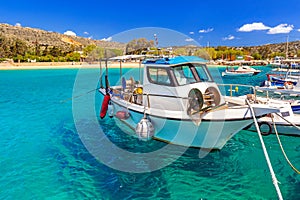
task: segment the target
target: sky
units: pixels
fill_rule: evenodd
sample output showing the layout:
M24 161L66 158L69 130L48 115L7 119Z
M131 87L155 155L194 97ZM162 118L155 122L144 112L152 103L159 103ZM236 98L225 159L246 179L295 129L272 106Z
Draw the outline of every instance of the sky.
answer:
M176 45L223 46L254 46L300 40L300 0L288 0L284 1L272 0L229 0L225 1L213 0L204 0L169 1L159 0L145 1L141 0L137 1L133 0L119 1L115 0L103 1L98 0L80 1L50 0L52 1L12 0L14 1L2 1L0 8L0 23L5 23L17 26L37 28L44 30L83 37L110 41L127 42L137 37L143 37L154 40L157 38L157 46Z

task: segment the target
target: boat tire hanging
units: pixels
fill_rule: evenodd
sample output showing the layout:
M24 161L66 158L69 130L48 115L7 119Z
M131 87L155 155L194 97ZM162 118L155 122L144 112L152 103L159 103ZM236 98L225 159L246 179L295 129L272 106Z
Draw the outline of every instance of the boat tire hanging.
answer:
M267 136L271 134L272 132L272 127L270 123L266 122L260 122L259 125L260 131L263 126L267 126L267 131L261 131L261 133L263 136Z

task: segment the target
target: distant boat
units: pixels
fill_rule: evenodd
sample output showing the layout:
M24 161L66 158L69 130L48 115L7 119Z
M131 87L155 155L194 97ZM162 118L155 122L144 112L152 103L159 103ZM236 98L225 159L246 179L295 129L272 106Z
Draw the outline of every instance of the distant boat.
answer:
M283 64L282 65L282 60L285 58L281 56L276 56L272 62L270 62L268 66L275 68L278 68L282 66Z
M232 68L229 69L227 66L227 70L226 68L225 72L222 72L222 76L251 76L256 75L261 72L261 70L257 70L248 66L244 65L239 67L237 67L239 68L235 70Z
M271 74L267 74L267 80L265 81L261 84L261 87L268 87L278 89L292 89L296 87L299 89L299 86L297 86L297 82L298 83L300 78L299 73L299 69L298 71L292 70L294 71L288 70L284 73L286 74L282 74L281 71L276 71L280 73L275 73L275 71ZM298 72L298 75L292 75L292 71L294 73Z

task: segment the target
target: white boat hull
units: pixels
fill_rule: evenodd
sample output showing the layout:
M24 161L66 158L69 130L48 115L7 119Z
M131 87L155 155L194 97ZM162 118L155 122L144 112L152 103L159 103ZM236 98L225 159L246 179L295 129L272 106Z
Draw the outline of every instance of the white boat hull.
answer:
M244 77L253 76L254 74L254 72L234 72L224 71L226 72L222 72L222 76L229 76L240 77Z
M205 113L202 116L198 115L191 118L184 114L182 114L182 111L178 112L170 111L159 109L152 109L146 110L146 117L150 120L154 127L154 134L153 139L162 141L173 144L190 147L210 149L222 149L228 140L230 140L234 135L247 126L253 123L253 119L250 111L247 106L241 106L239 107L223 109ZM115 96L111 99L113 107L115 119L118 123L120 122L127 127L125 128L121 126L120 127L123 131L131 135L138 137L135 133L135 128L144 115L144 107L121 100ZM254 105L256 116L262 116L272 111L272 109L265 108L263 104L256 107ZM125 119L121 119L117 117L119 111L128 112L129 117Z
M278 134L285 135L296 136L300 136L300 130L287 122L279 119L275 119L274 121L276 126L276 131L277 129ZM273 122L271 118L269 117L263 117L258 120L260 126L260 130L264 135L275 134L276 134ZM298 127L300 128L300 115L298 114L294 114L293 118L289 120ZM256 131L256 129L254 125L253 125L247 130Z
M292 125L293 124L300 128L300 114L293 112L292 107L289 102L282 100L271 99L262 97L257 97L256 100L264 104L268 104L273 106L276 107L284 106L285 107L280 110L282 111L277 113L265 116L258 119L259 126L260 130L263 135L276 134L275 130L273 120L275 123L277 131L279 134L300 136L300 130ZM226 97L226 101L227 100L237 104L241 104L245 101L243 100L247 97L239 96L241 97ZM245 128L245 129L253 131L257 131L255 125L253 124L249 126Z

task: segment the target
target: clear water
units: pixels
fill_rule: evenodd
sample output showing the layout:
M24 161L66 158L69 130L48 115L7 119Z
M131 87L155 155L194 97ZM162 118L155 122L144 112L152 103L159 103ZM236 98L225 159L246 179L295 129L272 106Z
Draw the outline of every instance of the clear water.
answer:
M68 100L72 96L73 86L78 70L72 69L64 70L34 70L0 71L0 181L0 199L276 199L277 197L258 137L256 133L247 131L242 131L229 141L221 151L213 151L203 158L199 158L199 149L189 149L178 159L171 164L159 170L146 173L128 173L109 168L92 156L82 143L75 127L72 112L72 101ZM300 177L287 164L280 150L275 136L271 135L264 138L277 178L281 182L280 186L284 199L300 199ZM149 151L163 147L164 143L157 141L143 142L124 134L120 128L114 126L114 121L108 117L100 121L102 129L106 132L111 141L123 148L132 151ZM281 136L282 142L291 161L300 169L300 138L294 137ZM239 82L257 84L265 78L262 74L254 77L233 80L224 78L224 82ZM83 84L78 94L82 94L95 88L94 85ZM118 79L118 70L110 70L110 81L115 83ZM99 70L95 69L85 70L86 74L99 74ZM98 112L101 102L96 100L95 112ZM175 153L176 149L171 149L169 153ZM215 68L212 73L218 73ZM265 71L270 69L260 68ZM225 68L219 68L220 72Z

